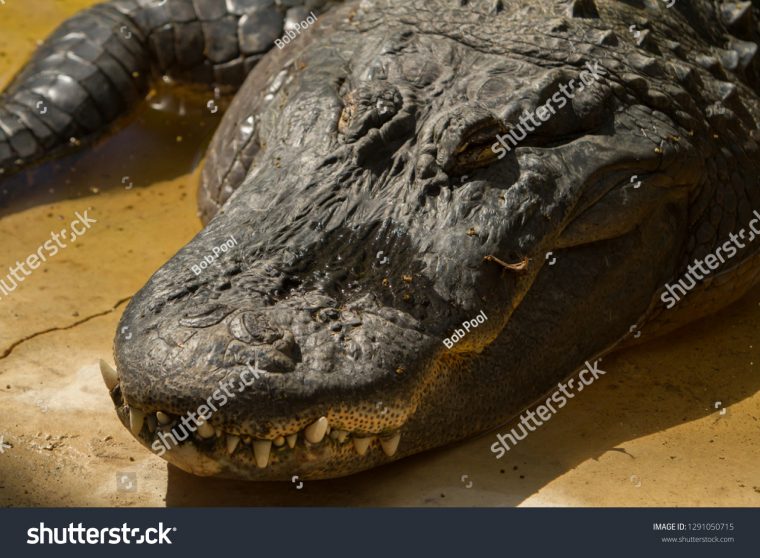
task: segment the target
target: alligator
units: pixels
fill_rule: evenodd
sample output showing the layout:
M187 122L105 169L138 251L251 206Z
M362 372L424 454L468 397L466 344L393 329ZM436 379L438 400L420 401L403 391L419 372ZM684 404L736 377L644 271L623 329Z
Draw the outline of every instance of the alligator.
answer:
M321 479L351 474L491 431L507 422L582 366L612 351L668 332L736 301L757 282L759 250L743 235L760 206L760 64L757 53L759 3L694 0L373 0L303 3L266 0L112 0L74 15L49 37L5 90L0 101L0 169L8 175L97 140L120 123L142 99L155 79L237 91L208 149L198 193L204 229L152 276L123 312L115 346L115 366L100 364L118 417L140 442L178 467L198 475L258 480ZM673 306L663 290L736 237L736 250L693 282Z

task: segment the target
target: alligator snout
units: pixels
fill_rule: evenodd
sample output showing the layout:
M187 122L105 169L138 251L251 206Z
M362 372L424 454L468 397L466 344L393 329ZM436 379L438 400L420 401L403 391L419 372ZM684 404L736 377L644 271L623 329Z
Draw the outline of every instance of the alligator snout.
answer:
M416 406L414 386L420 382L416 369L409 366L434 349L434 341L421 333L415 319L396 309L385 306L376 296L356 291L340 300L280 269L287 267L271 260L248 264L244 262L246 242L198 276L188 275L186 265L213 244L214 233L203 233L166 265L176 273L166 273L166 266L136 295L123 315L121 327L129 327L133 337L116 341L116 371L104 364L103 373L120 419L139 441L182 469L195 473L258 479L284 479L295 473L311 479L371 467L399 456L405 426Z

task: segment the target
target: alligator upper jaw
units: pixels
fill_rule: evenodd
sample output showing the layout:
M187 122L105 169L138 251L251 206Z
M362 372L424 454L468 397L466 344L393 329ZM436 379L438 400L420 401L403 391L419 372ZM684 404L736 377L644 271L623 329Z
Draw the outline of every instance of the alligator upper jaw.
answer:
M241 434L241 428L231 425L221 428L199 418L195 412L182 416L162 411L146 411L130 405L124 396L118 371L101 359L100 370L121 421L141 443L182 470L201 476L216 476L254 480L290 480L293 474L305 479L329 478L353 473L395 460L408 452L400 451L407 416L398 406L388 407L378 406L368 411L366 405L354 411L363 414L366 428L352 431L340 428L350 410L337 409L309 422L302 419L291 419L289 427L284 424L266 436L255 437Z

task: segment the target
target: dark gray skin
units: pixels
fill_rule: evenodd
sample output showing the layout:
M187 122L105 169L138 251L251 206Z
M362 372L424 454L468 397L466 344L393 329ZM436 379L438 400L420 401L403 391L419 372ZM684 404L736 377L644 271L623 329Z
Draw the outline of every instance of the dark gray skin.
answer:
M758 1L751 7L700 1L678 2L672 9L657 1L487 2L373 0L334 6L287 48L274 49L257 64L237 94L210 147L201 185L200 208L207 227L158 271L131 301L119 324L133 335L115 339L116 372L105 368L104 375L119 416L143 444L154 449L158 433L207 401L224 380L236 379L255 361L261 376L215 411L204 430L162 456L191 473L258 480L327 478L350 474L481 433L503 424L584 364L641 335L639 341L669 331L735 301L757 282L758 248L750 243L669 311L661 301L662 286L683 276L691 262L716 250L748 224L760 203L758 137L760 76L756 50ZM589 61L607 74L582 91L502 160L494 153L494 139L580 74ZM37 75L46 51L57 51L60 31L10 87L0 106L0 124L16 153L0 162L10 172L63 147L62 140L23 156L7 119ZM194 82L198 74L182 70L164 48L172 42L155 32L134 53L141 77L151 68ZM482 310L489 319L449 350L441 341ZM232 235L238 244L198 276L190 270ZM333 432L317 443L306 443L303 429L324 416ZM73 96L53 84L36 89L50 103ZM106 17L96 10L65 25L92 28ZM123 99L111 119L90 127L94 137L136 100ZM221 78L214 63L201 59L203 82ZM210 52L230 35L204 34ZM132 97L137 100L148 84L135 77ZM92 102L116 103L116 96L104 93ZM181 36L176 17L163 27ZM152 9L135 7L130 22ZM173 422L157 427L156 412ZM172 11L191 3L168 0ZM298 433L293 449L282 437ZM135 27L147 36L146 22Z

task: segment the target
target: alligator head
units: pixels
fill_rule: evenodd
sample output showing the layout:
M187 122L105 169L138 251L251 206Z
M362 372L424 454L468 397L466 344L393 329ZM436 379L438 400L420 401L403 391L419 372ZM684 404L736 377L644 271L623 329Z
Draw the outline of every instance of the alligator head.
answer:
M353 473L497 427L591 357L609 349L636 325L695 244L688 241L696 220L689 205L715 182L718 143L699 103L721 99L719 87L692 59L703 54L697 46L675 64L665 63L661 54L644 53L626 33L631 7L608 1L587 18L565 17L586 3L511 3L499 13L489 12L485 2L454 8L451 2L362 2L334 10L288 51L269 55L282 70L267 81L266 60L253 73L231 107L211 149L200 208L210 220L204 230L162 267L132 300L124 314L115 351L117 371L104 370L121 421L145 444L179 467L198 474L266 480L333 477ZM745 86L731 100L739 134L755 125L741 101ZM457 343L442 342L480 314ZM684 23L674 11L669 20Z

